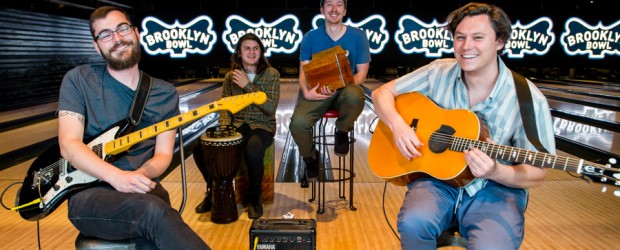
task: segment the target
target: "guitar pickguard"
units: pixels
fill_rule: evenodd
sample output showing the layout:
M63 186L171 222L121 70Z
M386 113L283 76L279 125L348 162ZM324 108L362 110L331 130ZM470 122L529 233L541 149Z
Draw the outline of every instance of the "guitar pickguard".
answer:
M98 181L98 179L73 168L69 162L61 158L59 166L58 180L55 184L42 198L42 201L39 206L42 208L53 201L53 199L59 197L59 194L66 192L70 189L74 188L74 186L85 185ZM97 148L101 148L101 144L114 139L121 127L115 126L97 137L86 145L92 150L102 159L106 158L105 152L102 150L94 150Z
M429 148L432 152L437 154L441 153L445 151L450 148L451 142L451 138L456 132L454 128L450 126L446 125L441 125L440 129L432 133L429 139Z

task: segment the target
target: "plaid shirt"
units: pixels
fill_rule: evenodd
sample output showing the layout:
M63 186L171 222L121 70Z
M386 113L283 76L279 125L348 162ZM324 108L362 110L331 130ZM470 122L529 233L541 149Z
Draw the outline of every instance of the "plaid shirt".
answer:
M275 68L270 67L262 72L257 74L253 81L245 86L245 88L241 88L237 85L233 83L232 76L232 71L228 72L225 77L223 85L222 97L245 94L260 91L265 92L267 96L267 101L260 105L252 104L233 115L233 125L239 128L242 124L246 123L253 129L259 128L275 134L276 128L276 120L275 116L280 94L280 74ZM231 117L227 111L220 111L219 124L230 124Z

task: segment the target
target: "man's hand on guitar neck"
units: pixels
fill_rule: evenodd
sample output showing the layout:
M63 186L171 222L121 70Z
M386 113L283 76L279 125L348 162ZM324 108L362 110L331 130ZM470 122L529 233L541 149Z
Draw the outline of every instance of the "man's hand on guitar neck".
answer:
M464 156L470 170L474 176L480 178L484 177L492 180L498 169L498 164L496 160L488 156L487 154L476 148L472 148L471 150L464 150ZM486 142L493 144L496 142L487 137Z
M505 165L498 162L477 148L474 148L470 150L464 150L464 156L468 167L473 175L478 178L483 177L494 181L506 186L514 188L529 188L541 185L547 174L547 172L545 168L538 167L523 163L511 166ZM489 143L495 144L495 142L490 139L484 140Z

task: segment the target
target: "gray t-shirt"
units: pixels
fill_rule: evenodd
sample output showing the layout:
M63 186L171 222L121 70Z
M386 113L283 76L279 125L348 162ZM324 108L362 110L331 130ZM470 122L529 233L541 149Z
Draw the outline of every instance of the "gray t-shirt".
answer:
M63 79L60 90L58 110L65 110L74 112L84 115L86 124L84 138L88 142L120 121L128 119L135 92L112 77L109 73L105 65L83 65L75 68L66 73ZM134 131L147 127L180 114L178 106L179 100L175 87L169 83L153 77L153 85L144 111L140 122ZM126 154L119 154L112 164L124 170L134 170L140 167L144 162L152 157L154 152L155 136L131 147Z

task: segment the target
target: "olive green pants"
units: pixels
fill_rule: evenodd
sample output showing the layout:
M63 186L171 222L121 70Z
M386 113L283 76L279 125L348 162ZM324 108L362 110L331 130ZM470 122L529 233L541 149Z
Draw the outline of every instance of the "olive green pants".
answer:
M331 109L335 109L339 110L339 116L334 124L339 131L347 132L353 129L354 123L363 110L365 103L365 97L364 92L359 85L351 84L344 88L338 90L329 98L325 100L307 100L301 96L298 101L293 113L289 127L292 136L298 147L301 157L309 157L313 156L312 128L325 112Z

